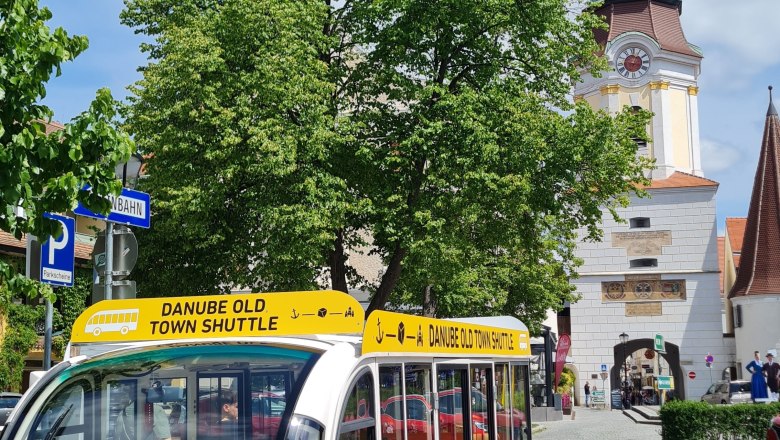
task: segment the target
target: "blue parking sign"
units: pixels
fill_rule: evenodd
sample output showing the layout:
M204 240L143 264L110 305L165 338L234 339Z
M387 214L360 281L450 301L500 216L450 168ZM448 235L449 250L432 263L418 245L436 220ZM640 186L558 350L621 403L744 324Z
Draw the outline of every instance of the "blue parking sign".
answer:
M58 237L49 237L41 246L41 260L40 281L51 285L72 287L74 282L75 240L75 219L57 214L44 213L44 217L59 221L62 226L62 234Z

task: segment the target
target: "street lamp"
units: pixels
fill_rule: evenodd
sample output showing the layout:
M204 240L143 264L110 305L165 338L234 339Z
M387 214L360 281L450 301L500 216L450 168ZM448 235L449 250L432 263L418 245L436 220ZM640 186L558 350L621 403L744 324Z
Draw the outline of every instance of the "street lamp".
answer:
M626 352L626 345L630 336L624 332L619 335L619 336L623 349L623 355L624 377L624 398L626 402L628 399L628 368Z
M117 178L122 180L123 187L127 186L128 180L131 188L135 187L136 182L140 176L140 172L144 161L142 155L138 152L134 152L126 162L116 164L115 173Z

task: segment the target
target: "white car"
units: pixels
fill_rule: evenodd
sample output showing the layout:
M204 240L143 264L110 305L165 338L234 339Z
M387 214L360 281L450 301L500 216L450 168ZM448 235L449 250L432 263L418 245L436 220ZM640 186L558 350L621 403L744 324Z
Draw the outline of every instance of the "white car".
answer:
M727 381L725 380L714 383L702 397L701 395L701 401L714 404L748 403L752 401L751 388L751 382L746 380Z

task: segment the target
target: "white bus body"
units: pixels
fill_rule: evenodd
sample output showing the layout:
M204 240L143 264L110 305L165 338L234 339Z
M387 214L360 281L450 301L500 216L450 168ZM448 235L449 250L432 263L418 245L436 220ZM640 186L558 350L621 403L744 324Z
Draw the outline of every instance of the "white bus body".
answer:
M528 334L523 324L512 318L502 322L514 328L492 329L462 322L432 320L385 312L368 317L363 334L310 333L295 335L245 336L132 341L118 331L112 340L105 333L91 334L88 322L96 314L88 309L89 317L74 326L73 349L90 348L92 356L72 356L53 368L25 394L2 434L2 439L169 439L346 440L515 440L531 438L528 375L529 354L517 347ZM270 307L247 307L248 302L239 306L232 305L236 310L249 311L258 319L240 321L244 329L283 327L285 314L297 325L309 325L301 318L308 316L312 325L330 318L340 326L346 320L364 321L361 312L339 306L315 307L315 313L306 313L303 306L274 315L280 320L269 319ZM124 344L121 348L95 355L102 343ZM159 315L141 317L138 332L144 331L147 319L159 321ZM203 319L212 319L206 327L215 331L214 315L204 312ZM229 321L219 321L222 331ZM316 294L342 295L330 291ZM148 310L139 306L141 316ZM262 325L259 316L267 318Z

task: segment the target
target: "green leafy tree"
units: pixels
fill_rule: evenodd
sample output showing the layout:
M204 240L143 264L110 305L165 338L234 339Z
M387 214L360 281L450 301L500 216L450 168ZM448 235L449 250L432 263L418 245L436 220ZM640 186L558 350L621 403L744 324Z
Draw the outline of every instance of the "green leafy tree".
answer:
M25 361L38 339L45 321L45 305L39 304L12 303L0 306L0 327L5 330L0 337L0 391L18 391L22 386ZM75 275L74 286L70 288L62 287L57 290L57 300L53 312L53 326L52 357L62 357L71 332L73 323L86 306L86 299L91 293L92 281L92 270L78 268ZM7 264L16 265L25 263L20 258L8 257ZM0 293L10 297L10 292L1 292L9 287L0 284Z
M575 299L569 281L579 263L572 252L578 233L589 239L600 239L601 208L624 207L649 163L636 157L636 138L644 138L648 114L626 112L613 116L568 102L568 94L583 69L595 73L607 67L590 32L601 22L568 0L543 0L519 3L513 0L376 0L279 2L270 0L129 0L123 19L155 40L145 47L153 60L136 86L126 120L145 152L152 153L146 187L156 201L155 228L141 235L141 291L147 295L223 291L233 286L277 290L366 284L373 294L369 310L415 303L434 316L512 313L536 330L546 311ZM386 268L378 282L360 279L347 257L362 245L382 260Z
M64 212L74 209L78 200L94 211L109 212L110 204L103 196L120 191L121 185L114 176L115 164L128 158L134 147L129 137L115 128L116 104L107 89L100 89L89 108L71 121L62 130L47 134L44 121L50 121L53 115L51 109L39 103L45 95L45 85L52 74L59 75L62 62L70 61L88 47L87 37L69 36L61 27L52 31L44 23L52 17L48 8L39 9L37 0L0 0L0 193L1 197L0 229L20 238L27 232L41 237L58 236L60 224L43 218L43 212ZM0 283L6 283L9 288L0 290L7 293L0 298L0 305L9 303L11 295L34 295L40 291L52 295L49 288L40 289L28 279L19 275L11 266L0 260ZM82 191L83 185L90 185L93 191Z

